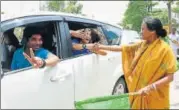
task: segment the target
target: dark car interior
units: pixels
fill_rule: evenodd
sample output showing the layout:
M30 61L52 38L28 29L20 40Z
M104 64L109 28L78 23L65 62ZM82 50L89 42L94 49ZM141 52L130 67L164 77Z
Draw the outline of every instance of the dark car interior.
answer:
M72 30L76 30L88 28L97 28L97 26L92 24L83 23L77 22L68 22L69 29Z

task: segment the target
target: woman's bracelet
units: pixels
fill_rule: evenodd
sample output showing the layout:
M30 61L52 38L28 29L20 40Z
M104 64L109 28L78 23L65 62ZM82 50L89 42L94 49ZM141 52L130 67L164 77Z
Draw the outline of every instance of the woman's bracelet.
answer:
M82 48L85 49L87 48L87 45L86 44L82 44Z
M156 91L157 89L155 84L152 84L152 86Z
M112 51L112 47L110 45L108 48L109 51Z

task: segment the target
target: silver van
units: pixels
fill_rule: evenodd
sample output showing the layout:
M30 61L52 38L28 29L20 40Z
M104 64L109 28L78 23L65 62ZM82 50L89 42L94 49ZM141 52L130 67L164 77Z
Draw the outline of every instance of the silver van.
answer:
M4 109L67 109L73 109L76 101L78 101L89 98L114 94L119 94L127 92L127 88L125 80L123 74L122 67L121 52L111 52L107 51L108 54L105 56L98 55L93 53L89 54L83 54L76 56L72 56L72 43L70 34L68 30L75 30L85 28L95 28L101 33L103 37L100 43L107 45L120 45L122 37L122 29L118 27L109 24L79 16L55 13L34 13L36 14L24 15L8 19L1 21L0 51L0 57L1 87L1 108ZM56 66L52 67L46 67L42 69L35 69L31 67L26 68L13 71L11 71L10 67L14 51L22 46L23 36L23 30L28 26L35 26L43 28L47 34L44 34L44 43L43 47L47 49L57 55L61 60Z

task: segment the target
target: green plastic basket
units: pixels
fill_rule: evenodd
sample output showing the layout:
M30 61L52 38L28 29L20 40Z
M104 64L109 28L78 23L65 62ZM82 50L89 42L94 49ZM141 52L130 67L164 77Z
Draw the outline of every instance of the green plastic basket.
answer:
M177 65L176 63L177 67L177 72L179 69L179 61L177 59Z
M75 105L76 109L130 109L129 94L123 94L119 95L115 95L107 96L92 98L81 101L76 102Z

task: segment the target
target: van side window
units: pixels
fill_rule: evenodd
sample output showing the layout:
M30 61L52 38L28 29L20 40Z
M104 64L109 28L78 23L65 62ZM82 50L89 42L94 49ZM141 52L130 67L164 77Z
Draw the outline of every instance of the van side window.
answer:
M107 35L106 36L108 40L110 46L111 45L119 45L121 40L121 36L122 34L121 29L113 26L107 25L106 24L105 28L107 32L106 33Z
M105 45L109 45L108 44L105 34L104 36L104 33L101 27L97 27L98 33L99 34L101 38L100 37L100 42L98 42Z
M76 30L80 31L80 30L84 32L84 31L89 30L92 32L96 33L98 35L94 35L93 37L91 37L91 41L88 43L92 43L97 42L103 44L107 44L107 41L103 33L102 32L101 27L98 26L94 24L83 23L79 22L70 22L72 21L68 22L69 31L71 30L78 31ZM83 54L83 52L77 52L78 51L84 51L82 50L77 50L77 51L71 47L72 54L73 52L74 54L73 53L72 57L76 57L83 55L85 55L90 53L92 52L86 52L86 50ZM76 39L81 41L81 39L73 37L72 35L71 37L72 44L73 46L73 42L77 40ZM96 41L94 40L98 39L98 38L95 37L99 37L99 39L99 40L100 41ZM75 53L78 53L78 54L77 56ZM92 36L93 34L90 35ZM80 55L79 54L80 53Z
M13 28L8 30L3 33L3 37L1 37L1 42L0 42L2 46L1 45L2 50L1 48L3 54L1 62L2 66L3 73L4 72L12 71L11 70L11 66L12 60L14 53L17 49L22 48L24 43L25 43L25 39L23 38L24 34L23 33L26 28L31 26L36 27L38 27L42 30L40 30L42 33L43 43L42 47L46 49L54 54L58 56L57 50L58 48L56 42L57 44L58 35L56 31L55 30L55 23L57 22L52 21L48 21L46 22L41 22L33 23L17 27Z

